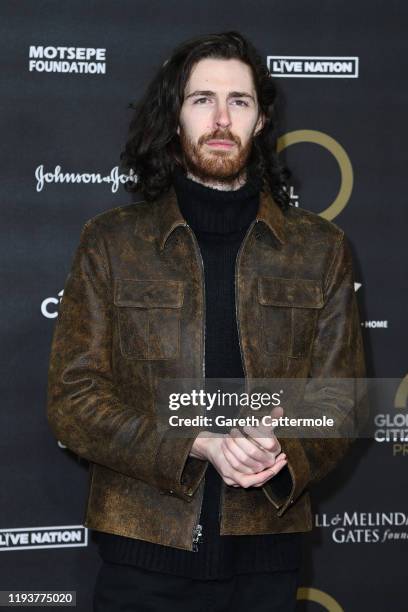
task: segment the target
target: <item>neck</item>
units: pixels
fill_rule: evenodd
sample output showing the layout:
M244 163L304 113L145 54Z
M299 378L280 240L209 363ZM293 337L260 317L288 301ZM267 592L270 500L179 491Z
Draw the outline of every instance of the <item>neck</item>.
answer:
M186 175L189 179L207 187L213 188L222 191L234 191L239 189L246 183L247 179L247 174L245 170L241 173L239 177L233 180L213 179L202 178L188 170Z
M255 179L249 180L238 189L232 190L221 190L194 180L184 173L182 169L176 167L173 176L173 180L178 202L181 212L194 231L204 232L227 233L240 231L249 224L256 215L259 203L259 193L261 186L260 180Z

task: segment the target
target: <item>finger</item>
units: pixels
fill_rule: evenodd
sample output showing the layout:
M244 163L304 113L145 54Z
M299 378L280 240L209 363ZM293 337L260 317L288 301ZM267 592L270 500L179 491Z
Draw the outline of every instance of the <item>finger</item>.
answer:
M282 406L275 406L268 415L273 419L278 419L284 416L284 410ZM273 432L276 427L279 425L277 424L271 424L267 425L262 422L254 429L259 429L260 431L265 430L265 434L266 434L271 431ZM247 428L245 427L241 429L245 429ZM248 426L246 427L251 427L252 426Z
M249 437L249 441L257 446L262 451L278 454L281 450L280 442L275 435L270 427L266 429L261 429L257 427L245 426L243 429ZM240 446L245 450L246 441ZM248 438L244 438L242 439L248 441Z
M274 466L269 466L276 468L275 474L271 474L268 468L259 473L264 476L264 479L261 481L252 485L248 484L246 486L254 486L259 487L264 485L268 480L279 472L287 463L286 455L282 452L279 456L278 461ZM230 477L222 476L224 480L229 486L240 487L246 483L238 483ZM241 474L239 472L239 478L241 478Z
M268 426L263 424L261 424L257 426L246 425L241 429L244 431L249 435L253 436L254 437L268 437L273 433L273 429L272 426Z
M234 480L228 477L224 476L223 479L225 483L229 486L233 486L235 487L239 486Z
M277 406L273 408L270 414L272 418L279 418L284 415L284 410L282 406Z
M241 447L248 452L248 448L247 445L249 441L252 444L262 452L273 453L274 456L280 453L281 449L280 443L276 436L272 433L267 437L259 437L256 431L255 432L251 432L249 438L243 438L244 441L242 442ZM254 456L262 462L262 455L256 454L252 456Z
M280 454L275 457L274 453L270 453L266 451L263 451L261 456L263 461L259 462L259 467L251 470L253 473L257 473L268 468L272 467L275 463L276 459L286 459L286 454L281 452ZM235 448L235 444L236 440L232 440L226 441L224 438L225 442L225 446L222 445L222 448ZM238 468L238 464L234 464L237 468ZM230 466L234 469L237 469L233 466ZM252 444L252 442L249 443Z
M233 452L236 448L234 443L250 457L257 461L263 462L266 458L265 453L268 453L267 449L266 449L259 445L255 439L246 435L243 430L241 431L235 429L230 431L230 435L227 434L224 439L228 444L229 449Z
M268 456L264 451L260 451L254 444L245 438L233 438L226 436L223 440L221 446L224 449L228 449L229 451L241 465L247 466L253 472L254 470L258 471L264 469L265 465L265 461L269 461L274 460L274 456ZM233 467L238 468L238 464L232 463Z
M269 481L273 478L284 468L287 463L286 461L279 461L273 468L272 474L271 474L267 477L261 481L254 484L254 485L251 486L258 487L258 488L263 486Z
M245 474L250 474L254 472L253 468L240 461L236 454L232 453L226 445L222 443L221 447L225 458L233 469L237 471L241 472ZM262 465L259 469L263 469Z
M283 459L276 463L271 467L264 470L256 474L250 475L242 475L241 480L242 486L246 488L252 486L261 486L265 482L277 474L287 462L287 459Z
M277 461L273 467L273 472L267 477L262 481L258 482L252 486L256 487L260 487L262 486L269 480L278 474L287 464L287 460L285 459L281 459Z

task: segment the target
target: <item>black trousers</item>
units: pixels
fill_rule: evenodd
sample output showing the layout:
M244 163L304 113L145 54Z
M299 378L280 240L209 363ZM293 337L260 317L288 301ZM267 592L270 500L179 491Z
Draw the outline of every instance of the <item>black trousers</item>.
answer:
M242 574L226 579L203 580L177 576L138 568L134 566L102 562L95 584L93 612L245 612L294 612L296 605L296 594L298 586L299 570L282 571L250 574Z

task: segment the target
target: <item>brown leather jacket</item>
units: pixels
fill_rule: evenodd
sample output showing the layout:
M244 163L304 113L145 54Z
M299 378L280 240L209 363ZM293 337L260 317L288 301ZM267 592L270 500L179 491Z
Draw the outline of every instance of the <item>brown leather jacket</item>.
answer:
M130 204L103 212L85 223L66 284L53 337L49 370L48 417L53 434L67 447L90 462L89 494L84 524L91 528L191 551L201 508L207 462L188 455L195 437L176 439L155 427L153 399L157 378L194 378L204 375L205 290L202 261L196 238L180 212L173 187L153 203ZM358 308L355 295L351 253L344 233L338 226L309 211L292 206L284 215L268 191L262 192L257 218L250 226L238 253L235 275L237 322L245 376L249 378L366 377ZM222 485L220 533L234 535L310 531L313 525L308 487L326 475L344 455L353 440L340 438L315 439L281 438L282 450L287 453L290 488L286 493L279 474L262 487L245 488ZM308 398L321 413L325 413L326 397L316 395ZM353 412L359 420L361 408L357 401Z

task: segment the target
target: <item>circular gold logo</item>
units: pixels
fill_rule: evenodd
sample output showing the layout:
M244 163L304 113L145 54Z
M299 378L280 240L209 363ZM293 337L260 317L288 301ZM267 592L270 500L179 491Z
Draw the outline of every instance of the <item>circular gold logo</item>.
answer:
M313 602L319 604L325 608L329 612L344 612L343 608L337 603L335 599L326 593L318 589L310 587L302 587L297 589L297 600L305 600Z
M296 130L281 136L277 142L277 152L279 153L287 147L298 143L305 142L317 144L327 149L335 158L339 166L341 176L340 187L339 191L334 201L323 211L319 215L331 221L340 213L347 204L351 194L353 185L353 172L350 160L344 148L338 142L328 135L322 132L314 130Z

